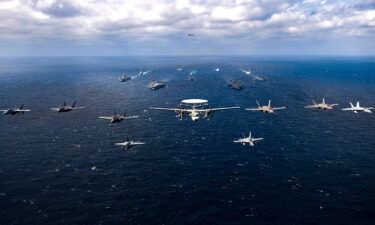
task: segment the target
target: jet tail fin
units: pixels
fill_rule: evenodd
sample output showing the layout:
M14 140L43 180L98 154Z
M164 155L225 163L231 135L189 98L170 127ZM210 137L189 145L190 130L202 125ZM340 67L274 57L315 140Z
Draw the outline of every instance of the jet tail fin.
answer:
M360 104L357 100L356 107L358 107L359 109L360 105Z
M72 106L72 108L74 108L76 104L76 102L75 100Z
M23 103L20 108L21 109L23 109L24 105Z
M268 107L271 107L271 100L269 100L268 103Z
M251 139L251 132L249 132L249 139Z
M261 108L260 104L259 103L257 99L256 102L259 108Z
M350 102L351 108L354 108L354 104L353 106L352 102Z
M316 105L317 105L317 104L313 98L312 100L313 104Z

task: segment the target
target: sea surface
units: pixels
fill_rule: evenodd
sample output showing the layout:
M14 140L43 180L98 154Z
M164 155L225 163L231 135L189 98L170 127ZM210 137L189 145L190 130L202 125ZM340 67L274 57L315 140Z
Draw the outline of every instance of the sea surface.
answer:
M168 225L189 224L289 224L341 224L345 225L374 224L375 218L375 114L355 113L340 110L349 106L349 102L360 101L362 106L375 106L375 58L370 57L162 57L96 57L0 58L0 109L23 105L32 111L20 116L0 116L0 224L164 224ZM210 120L202 119L196 122L189 120L179 120L174 112L150 110L150 107L176 107L182 99L199 98L207 99L212 107L240 106L241 109L216 112ZM256 107L256 100L265 105L270 98L274 106L288 107L271 115L243 110L246 107ZM117 112L140 117L111 125L97 116L111 116L115 108ZM324 96L328 103L339 103L337 107L329 111L305 109L314 99L320 102ZM253 136L265 138L254 147L243 146L233 141L252 131ZM70 105L75 101L86 108L66 113L53 112L50 108L62 105L64 101ZM147 143L125 151L113 144L128 139ZM256 82L239 69L251 69L252 73L267 76L268 82ZM168 87L153 91L146 87L151 80L164 80ZM244 82L244 89L240 91L228 88L227 83L230 78ZM117 78L124 73L134 76L133 80L122 83ZM196 69L195 82L188 81L188 73ZM139 71L153 70L145 76L135 76ZM175 70L179 67L184 69L179 72ZM220 72L213 71L220 66Z

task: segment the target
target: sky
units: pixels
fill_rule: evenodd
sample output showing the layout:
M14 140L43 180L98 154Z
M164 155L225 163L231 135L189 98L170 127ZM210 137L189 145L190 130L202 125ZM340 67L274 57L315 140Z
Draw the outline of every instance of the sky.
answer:
M0 56L81 56L140 55L375 55L375 0L307 0L303 1L291 0L0 0Z

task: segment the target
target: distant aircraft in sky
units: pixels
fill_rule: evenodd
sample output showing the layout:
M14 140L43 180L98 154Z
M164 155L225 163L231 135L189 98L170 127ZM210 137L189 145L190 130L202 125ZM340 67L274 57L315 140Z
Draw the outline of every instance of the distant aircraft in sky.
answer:
M189 33L188 36L189 37L193 37L195 35L193 33Z
M345 108L341 110L348 111L353 111L355 113L361 112L372 113L372 111L371 110L375 108L371 107L361 107L359 102L358 101L355 107L352 103L353 102L350 102L350 106L352 107L348 108Z

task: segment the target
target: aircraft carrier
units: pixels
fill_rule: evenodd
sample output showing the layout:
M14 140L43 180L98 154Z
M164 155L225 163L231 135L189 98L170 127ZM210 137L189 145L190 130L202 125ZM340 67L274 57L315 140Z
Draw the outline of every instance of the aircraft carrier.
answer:
M166 86L166 83L163 81L153 81L149 83L147 87L153 90L156 90L162 88Z

